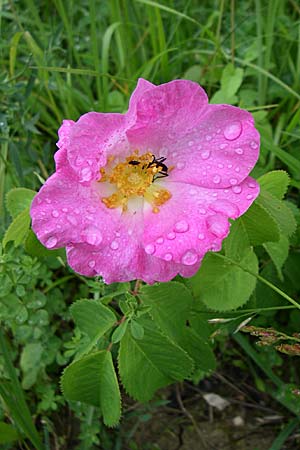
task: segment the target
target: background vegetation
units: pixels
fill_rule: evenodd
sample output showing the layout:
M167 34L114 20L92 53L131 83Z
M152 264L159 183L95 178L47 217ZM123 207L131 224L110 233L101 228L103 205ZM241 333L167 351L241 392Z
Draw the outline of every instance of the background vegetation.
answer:
M185 78L199 82L206 90L212 102L234 104L253 112L262 139L261 156L252 176L258 177L272 170L283 169L290 175L287 204L298 226L289 241L276 248L261 246L257 249L262 277L280 288L283 292L299 301L300 233L299 193L300 183L300 7L295 0L174 0L157 2L149 0L91 0L11 1L1 0L0 5L0 90L1 94L0 115L0 205L1 217L0 232L2 237L11 221L10 209L5 206L5 194L13 188L22 187L37 190L52 171L57 130L64 118L76 120L80 115L89 111L124 112L138 77L144 77L157 84L178 78ZM242 409L230 413L244 415L248 403L270 424L271 443L252 443L251 449L295 449L299 444L299 367L297 346L275 350L274 344L299 342L300 311L263 282L258 282L254 295L241 311L229 313L207 313L207 319L220 319L211 326L218 365L214 376L203 381L204 373L194 383L160 392L153 401L145 405L125 404L122 424L112 431L103 425L97 409L78 402L67 403L59 388L59 378L64 367L74 355L82 338L71 317L69 307L76 299L116 294L116 286L105 286L98 280L85 279L75 274L65 265L63 253L57 252L48 257L36 242L36 251L31 251L33 235L26 235L18 242L8 244L0 256L0 378L0 441L4 448L88 449L153 448L198 448L201 433L196 421L205 423L210 407L202 401L203 391L214 390L236 402L243 402ZM225 448L224 438L214 434L224 421L220 412L210 434L202 448ZM240 332L229 337L241 322L254 315L251 325L258 327L245 329L260 338L260 346ZM167 440L158 442L155 416L163 425ZM243 429L245 446L257 427ZM232 436L227 448L239 448L241 440ZM143 442L140 433L145 431L145 422L151 432ZM183 434L191 422L193 440ZM176 444L168 423L171 416ZM232 385L240 385L239 398ZM266 416L278 417L267 421ZM25 239L25 245L16 245ZM277 332L265 330L271 327Z

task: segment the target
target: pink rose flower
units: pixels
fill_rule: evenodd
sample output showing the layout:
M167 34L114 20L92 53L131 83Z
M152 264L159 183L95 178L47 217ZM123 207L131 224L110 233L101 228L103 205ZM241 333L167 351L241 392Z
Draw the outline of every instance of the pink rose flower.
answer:
M223 239L229 234L229 219L236 219L247 210L259 193L258 183L248 176L259 156L259 136L250 112L228 105L209 105L205 91L196 82L177 80L157 86L141 78L131 97L128 112L124 114L91 112L80 117L78 121L64 120L59 132L58 150L55 155L56 171L46 182L34 199L31 207L32 227L39 240L49 249L66 247L68 263L76 272L88 276L101 275L106 283L118 282L141 279L148 283L171 280L177 273L187 278L194 275L207 251L220 251Z

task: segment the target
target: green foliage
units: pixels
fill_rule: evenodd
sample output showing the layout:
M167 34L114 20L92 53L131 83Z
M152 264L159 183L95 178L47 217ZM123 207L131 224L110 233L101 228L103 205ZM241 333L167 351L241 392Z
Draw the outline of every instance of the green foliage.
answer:
M221 80L221 89L216 92L211 99L209 103L218 104L224 104L222 103L231 104L236 104L238 100L236 94L242 83L244 74L244 70L240 68L235 68L233 64L229 63L223 70Z
M109 426L113 426L117 424L120 418L121 410L120 395L117 378L115 372L110 352L104 350L99 352L91 354L71 364L64 372L61 382L63 392L67 399L75 401L81 401L99 407L103 417L104 423Z
M17 440L18 438L18 433L16 429L13 426L3 422L0 422L0 443L3 444L9 443Z
M225 311L237 308L243 305L248 300L254 289L256 284L255 276L249 274L246 270L250 270L254 274L258 274L258 262L255 253L250 249L237 265L233 261L221 258L214 253L210 253L205 256L199 271L191 280L191 285L194 295L209 308L219 311Z
M31 203L33 199L36 194L36 192L29 189L23 188L16 188L9 191L6 196L6 205L7 209L12 217L14 218L23 211L30 208Z
M28 208L19 213L8 228L4 236L3 243L4 248L9 241L13 241L16 246L20 245L24 241L29 230L30 222L29 210Z
M150 400L156 390L177 380L183 380L191 375L193 368L193 361L186 352L174 343L157 329L154 322L147 318L141 318L140 323L144 329L144 336L142 340L133 338L129 331L126 332L121 342L118 360L120 376L123 384L127 392L134 398L142 402Z

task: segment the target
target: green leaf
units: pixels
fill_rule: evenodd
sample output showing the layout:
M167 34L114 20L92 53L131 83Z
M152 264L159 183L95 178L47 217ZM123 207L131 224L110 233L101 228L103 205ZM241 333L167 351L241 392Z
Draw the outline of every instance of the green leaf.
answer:
M83 299L75 302L71 307L71 313L74 320L79 329L83 332L87 334L92 342L95 343L114 325L116 321L116 317L114 313L108 308L97 302L92 300Z
M111 342L114 344L118 343L123 338L125 333L127 329L128 324L128 320L125 320L115 329L111 337Z
M135 320L131 320L130 325L130 330L133 338L138 340L143 339L144 335L144 330L143 326L139 324L139 322Z
M287 237L281 234L279 242L273 242L265 243L264 246L265 249L271 258L275 266L280 280L283 281L282 268L288 256L289 250L289 241Z
M145 331L143 340L135 340L128 329L120 344L119 355L119 371L123 385L128 393L134 398L141 402L145 402L151 399L156 390L177 380L182 380L190 375L193 369L193 361L183 349L173 343L157 329L153 321L144 317L139 320Z
M7 229L3 239L3 246L5 247L9 241L13 241L15 246L19 245L24 241L29 229L30 223L29 207L16 216L13 221Z
M295 232L297 225L296 221L292 212L290 208L282 201L273 196L268 192L262 191L260 195L257 200L259 205L266 209L268 213L275 220L280 231L287 236L291 236ZM272 239L273 241L276 239Z
M221 83L221 89L214 94L210 102L215 104L218 103L234 103L237 101L237 97L235 95L241 85L243 78L244 70L240 68L235 68L231 62L224 69L222 74Z
M39 258L47 257L52 256L63 256L63 251L62 249L50 250L43 246L37 238L34 232L30 229L29 228L27 236L26 237L24 245L26 252L32 256L35 256Z
M194 294L198 298L209 308L219 311L225 311L238 308L244 304L249 298L255 287L256 283L255 277L251 275L235 264L220 258L217 254L209 253L205 257L199 271L190 281ZM242 259L239 264L255 273L258 273L258 264L257 257L251 249Z
M66 368L61 379L61 385L64 396L71 401L78 401L90 404L99 407L102 414L105 425L110 426L115 426L119 422L121 413L121 404L119 387L112 359L111 353L105 350L103 350L84 357L76 361Z
M285 195L290 182L290 178L287 172L280 170L275 170L277 171L272 171L265 174L258 179L260 186L262 191L267 191L275 197L281 200Z
M253 203L246 213L237 220L237 222L241 222L249 241L251 245L260 245L264 243L270 241L278 241L280 237L280 232L279 227L277 223L273 217L263 205L259 204L258 200L254 203Z
M228 236L224 241L224 247L226 256L235 260L239 261L244 257L245 253L249 251L250 245L250 239L243 221L241 220L237 220L232 223L230 228L230 232Z
M18 439L19 438L17 430L11 425L4 422L0 422L0 443L3 444L9 443L14 441Z
M24 188L16 188L9 191L6 196L6 206L11 216L14 218L18 215L25 209L29 209L33 199L36 194L36 192L32 190Z
M140 292L140 296L144 304L151 306L150 314L157 326L174 342L186 351L189 356L193 358L196 364L195 369L201 369L207 371L213 370L215 366L215 360L214 355L209 345L189 324L191 313L195 302L191 293L184 284L176 282L170 282L168 283L158 284L151 286L143 286Z
M185 325L194 302L194 300L191 293L184 284L177 282L156 284L152 286L143 286L140 291L140 296L144 304L151 306L150 314L155 322L168 337L177 342L179 330Z

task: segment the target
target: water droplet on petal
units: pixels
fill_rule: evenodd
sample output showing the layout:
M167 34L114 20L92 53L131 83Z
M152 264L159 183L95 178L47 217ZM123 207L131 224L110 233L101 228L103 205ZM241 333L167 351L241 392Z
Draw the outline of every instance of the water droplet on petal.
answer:
M194 265L198 260L198 256L193 250L189 250L182 256L181 261L184 265Z
M84 163L84 159L83 157L79 155L79 157L78 155L75 161L75 165L79 166L82 165L83 161Z
M77 226L77 220L74 216L70 214L70 215L67 216L67 218L68 222L75 226L76 224Z
M207 140L205 141L211 141L212 140L212 136L210 135L206 135L205 139Z
M200 155L203 160L205 160L209 158L211 154L211 151L209 150L205 150L203 151L202 151Z
M223 143L219 145L219 147L221 150L225 149L228 145L229 144Z
M235 170L237 173L240 172L240 168L238 165L235 169Z
M205 236L203 233L199 233L198 235L198 239L200 240L204 240Z
M234 178L231 178L229 181L231 185L236 185L238 182L238 180Z
M94 268L96 263L95 260L91 260L88 262L88 266L91 268Z
M80 172L81 176L81 180L83 181L87 181L87 182L91 180L92 176L92 172L90 168L89 167L85 167L83 168L82 168Z
M156 239L156 243L159 244L163 244L164 240L164 238L162 237L160 237Z
M45 199L46 203L51 204L51 199L47 198Z
M79 208L75 208L74 211L76 214L79 214L80 212Z
M48 238L45 245L46 245L46 247L51 249L51 248L55 247L55 246L57 243L57 238L53 236L52 236Z
M250 143L250 147L253 149L257 149L258 147L258 145L256 141L251 141Z
M155 246L153 244L149 244L145 246L145 252L150 255L154 254L155 252Z
M235 151L235 153L239 154L237 155L242 155L244 152L245 151L241 148L236 148Z
M192 140L188 142L188 146L191 147L193 146L194 142L193 140Z
M218 168L223 168L225 166L221 163L219 163L218 166Z
M173 255L170 253L166 253L164 256L164 260L167 261L171 261L173 259Z
M221 180L221 177L219 175L215 175L213 178L213 182L216 184L219 184Z
M234 187L233 185L232 190L235 194L240 194L242 191L242 187L239 185L235 186Z
M40 204L42 203L42 199L39 197L37 197L37 203Z
M174 230L179 233L183 233L189 230L189 225L185 220L181 220L176 223L174 227Z
M201 207L200 207L198 211L199 211L200 214L205 215L207 211L206 210L205 208Z
M185 162L178 162L176 166L178 168L176 169L182 170L185 166L186 165Z
M249 194L245 197L249 200L251 200L253 197L253 195Z
M210 232L216 236L220 238L221 238L225 237L227 233L229 228L229 224L227 218L222 214L216 214L207 218L207 225Z
M228 164L227 166L229 169L232 168L233 165L232 164Z
M114 250L116 250L120 247L119 246L118 242L114 241L112 241L110 245L110 248Z
M53 210L52 212L52 216L55 218L59 217L59 212L57 210Z
M120 232L117 232L115 233L116 237L120 237L121 233L120 235Z
M176 238L176 234L173 232L171 232L167 234L167 238L170 240L172 240Z
M253 182L249 182L248 185L249 188L255 188L256 186L257 185Z
M91 225L86 228L85 229L83 233L83 237L88 244L93 245L99 245L102 241L103 238L101 233L99 229L96 227Z
M68 212L68 208L65 207L63 208L62 209L63 212Z
M242 126L241 122L237 121L227 125L224 130L224 137L228 140L233 141L231 140L236 140L241 134L242 130Z

